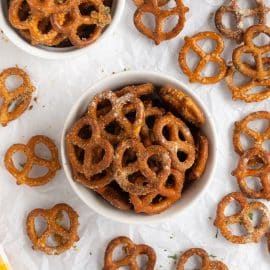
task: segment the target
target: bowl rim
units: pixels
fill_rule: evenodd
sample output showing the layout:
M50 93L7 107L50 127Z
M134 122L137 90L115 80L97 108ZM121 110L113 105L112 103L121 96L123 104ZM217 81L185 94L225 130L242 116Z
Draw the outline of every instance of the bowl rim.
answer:
M159 223L167 221L178 216L197 202L207 190L212 180L217 164L217 135L214 121L203 102L182 82L170 76L158 72L144 71L124 71L119 73L113 74L96 82L82 94L72 106L67 116L63 127L61 139L61 153L62 165L67 179L73 190L82 201L93 211L102 216L114 221L127 224L142 225ZM174 213L163 216L160 214L150 216L148 215L135 214L133 218L125 217L125 211L119 210L124 213L122 217L118 215L119 209L117 209L108 204L108 209L100 209L101 203L92 204L86 199L80 190L80 187L87 189L80 184L74 181L71 174L69 162L66 153L65 136L68 130L74 121L71 121L74 117L78 109L86 99L92 100L90 96L105 90L106 87L101 89L101 85L108 84L112 80L122 82L120 81L129 77L130 77L130 83L131 85L136 78L142 78L142 81L147 82L147 78L158 78L162 80L165 80L170 84L176 85L181 88L195 100L203 110L206 115L211 135L212 162L208 177L205 181L203 188L198 192L196 196L192 198L190 202ZM173 204L171 208L176 207Z
M4 15L3 5L3 1L0 1L0 27L6 36L14 45L27 53L32 55L38 57L50 60L58 60L72 58L77 57L88 52L95 49L95 46L98 46L100 42L104 41L116 28L123 14L125 5L125 0L116 0L115 9L111 23L94 43L82 48L74 48L73 50L69 50L66 48L54 50L52 48L50 51L49 47L43 46L34 46L22 38L13 27L9 23L5 13Z

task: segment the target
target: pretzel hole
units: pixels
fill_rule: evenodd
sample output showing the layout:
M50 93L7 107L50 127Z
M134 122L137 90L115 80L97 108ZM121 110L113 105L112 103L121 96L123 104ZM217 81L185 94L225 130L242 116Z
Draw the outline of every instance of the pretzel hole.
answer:
M90 3L84 2L79 5L80 14L83 16L90 16L93 11L98 11L95 5L94 5Z
M10 103L8 106L8 113L11 113L15 111L23 102L23 98L21 97L18 98Z
M43 166L37 165L33 165L28 175L29 178L33 178L33 179L37 178L42 177L48 174L49 170L48 168Z
M270 44L270 39L269 35L268 35L264 33L261 33L259 34L255 37L253 39L253 44L254 44L259 47L265 46Z
M249 218L251 221L254 228L258 228L261 224L264 214L260 209L256 209L252 211L248 214Z
M224 215L227 217L234 215L241 212L242 208L238 201L234 200L232 201L225 207L224 211Z
M163 26L163 31L165 32L169 32L173 31L173 30L178 24L179 20L180 20L178 15L170 15L172 16L168 16L165 20Z
M136 261L138 265L140 270L147 270L147 267L149 259L147 255L145 254L141 254L136 257Z
M55 221L58 225L67 230L69 230L71 227L70 219L68 213L66 211L62 210L58 211L60 212L57 212Z
M18 151L14 153L12 157L12 161L14 165L18 171L22 171L24 168L27 161L27 157L23 152L19 151Z
M128 254L128 247L127 249L128 245L126 244L119 244L114 250L112 255L112 259L114 262L124 259Z
M92 176L91 177L91 182L96 182L103 181L103 180L108 174L107 170L103 170L103 171Z
M177 152L177 156L179 161L181 162L185 162L187 160L188 156L189 155L184 152L180 150L178 151Z
M76 156L77 161L79 161L82 165L84 162L85 153L84 149L81 148L76 145L72 146L74 147L74 152Z
M201 269L202 267L202 259L201 257L197 255L195 255L191 256L186 262L185 265L185 269L192 269L196 270L197 269Z
M65 244L68 240L69 239L64 239L61 235L54 233L56 234L53 234L49 235L49 236L46 240L46 244L48 247L55 248Z
M166 181L165 186L167 188L174 189L174 188L176 185L176 179L174 175L172 174L171 173Z
M224 14L222 18L222 22L223 26L227 29L229 29L233 31L236 31L237 29L237 20L235 14L232 12L228 12L224 13Z
M248 91L247 90L246 95L250 95L261 94L269 92L269 87L267 86L256 86L254 87Z
M97 106L96 113L98 118L102 116L104 116L109 113L112 109L112 105L109 99L105 99L101 101L97 104Z
M105 151L104 148L100 147L102 146L97 145L93 147L92 152L93 150L92 160L93 164L97 164L102 161L105 155Z
M23 1L21 4L20 8L19 6L18 16L21 22L23 22L27 20L29 17L30 19L31 14L31 10L29 5L28 5L27 1Z
M157 174L157 175L163 171L164 167L166 164L167 163L163 160L162 155L156 154L155 154L148 158L148 159L147 163L150 169Z
M151 203L151 204L156 205L154 204L159 204L160 203L166 199L167 198L159 194L158 195L154 197Z
M270 153L270 140L265 140L262 145L263 149L266 151Z
M256 156L255 156L251 158L247 164L247 168L251 170L258 170L264 167L265 166L265 162L260 158L262 157Z
M231 233L236 236L245 236L249 234L247 230L243 225L243 221L244 220L240 219L239 223L232 224L228 225L228 228Z
M92 129L90 125L86 125L84 126L80 129L78 133L78 137L84 140L89 140L92 136Z
M105 130L109 133L113 135L120 135L124 130L119 123L120 122L118 122L115 120L113 121L107 125L105 126Z
M135 111L137 110L132 110L134 111L128 112L129 113L125 114L125 117L130 121L128 122L135 123L136 119L137 112Z
M254 69L255 69L255 62L256 64L254 56L252 53L242 53L241 55L240 62L243 63L249 67L249 68Z
M153 115L149 115L151 116L147 116L145 120L145 122L147 126L149 129L153 129L155 122L157 118L157 116Z
M252 79L238 71L236 71L233 75L233 80L235 85L238 86L242 86L250 82L251 82Z
M259 23L259 16L257 15L258 16L253 16L245 17L243 20L243 29L246 29L250 27L251 26L255 25Z
M45 231L48 227L48 224L46 218L42 217L44 216L39 215L35 217L34 223L35 227L35 231L38 237L40 237Z
M125 167L131 164L136 162L138 158L137 157L137 153L131 148L127 148L129 149L126 149L123 155L122 166L123 167Z
M199 63L201 59L197 53L196 53L191 49L189 49L186 55L186 60L187 66L188 66L190 70L194 70L195 68Z
M11 92L17 89L24 84L22 83L24 82L22 77L17 75L11 75L7 77L5 81L5 86L8 91Z
M240 143L244 151L249 149L253 147L254 143L254 140L252 139L253 138L245 134L241 133L240 136Z
M171 9L177 6L176 1L174 0L169 0L167 1L163 0L159 0L157 1L161 4L165 4L163 3L167 2L166 4L159 7L161 10L166 10Z
M258 4L257 4L256 0L237 0L238 6L242 9L256 8Z
M217 44L216 40L215 40L211 38L207 38L199 40L198 39L197 43L200 48L206 53L209 54L216 50L217 46Z
M39 143L35 145L34 150L35 155L42 158L47 160L51 160L52 158L52 154L49 148L43 143Z
M201 72L201 75L205 77L213 77L217 76L220 72L220 66L219 64L215 62L209 61L206 65Z
M149 184L149 180L139 171L136 172L132 174L128 175L128 181L133 184L137 184L135 185L140 186L147 187Z
M247 124L248 128L249 128L255 131L260 133L264 133L267 129L269 126L270 120L266 119L258 119L251 121Z
M45 18L38 22L38 28L42 34L46 35L47 34L52 30L52 24L51 26L50 18L48 17L46 18Z
M147 12L148 13L144 13L142 17L142 21L145 26L152 32L156 31L155 30L156 23L154 14Z
M246 177L245 180L248 188L253 191L257 192L262 190L263 189L260 178L256 177L254 177L248 176L250 177Z
M86 40L90 39L93 35L96 29L96 25L90 25L84 24L80 26L79 26L77 30L77 36L82 40Z

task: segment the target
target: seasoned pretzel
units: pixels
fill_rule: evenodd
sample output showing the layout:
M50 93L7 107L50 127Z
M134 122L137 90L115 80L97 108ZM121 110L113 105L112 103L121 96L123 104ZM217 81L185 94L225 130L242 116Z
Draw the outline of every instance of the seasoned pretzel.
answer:
M204 125L205 121L206 121L205 116L203 112L199 106L192 98L182 91L171 86L163 86L160 91L159 94L163 101L169 106L172 111L179 114L188 122L200 127L200 126Z
M188 172L186 176L186 178L192 181L194 181L200 179L204 172L206 168L207 163L209 156L209 142L207 136L202 133L203 132L198 132L198 133L195 138L196 154L195 162Z
M10 2L9 13L9 20L13 27L19 30L27 31L27 33L31 38L31 43L34 45L38 45L55 46L62 42L66 38L64 35L60 34L52 28L49 17L37 12L34 12L29 6L29 11L26 19L20 18L20 10L25 2L25 0L14 0ZM65 18L61 17L62 21Z
M136 6L140 6L146 2L148 0L133 0L133 1ZM163 6L167 4L170 0L158 0L158 6Z
M142 34L155 41L156 45L159 45L163 41L171 39L177 36L182 30L184 26L185 22L185 13L190 10L183 4L182 0L175 0L176 6L170 9L162 9L158 6L160 4L158 0L146 0L143 4L139 5L134 15L134 23L136 27ZM152 13L155 17L155 24L156 22L155 30L153 31L143 23L142 17L147 13ZM178 16L178 21L175 27L171 31L167 32L164 29L164 23L169 16Z
M258 80L262 80L267 79L270 75L270 70L267 66L266 68L265 65L263 54L264 55L270 52L270 44L265 45L261 46L257 46L253 41L256 36L263 33L270 37L270 28L265 25L255 25L248 28L244 35L244 44L237 48L233 52L232 59L233 63L237 70L238 70L245 75L251 78ZM243 54L250 54L254 57L255 63L255 67L249 64L244 62L241 58Z
M221 34L227 38L232 39L239 43L243 42L243 37L245 32L244 25L244 19L248 17L257 17L257 24L265 24L266 22L267 13L270 11L269 7L265 5L264 0L256 0L256 5L254 8L242 9L239 4L237 0L231 0L229 5L223 5L216 11L215 18L215 23L216 27ZM236 24L233 28L227 28L223 23L223 19L224 15L229 13L232 14L235 20Z
M200 269L203 270L228 270L228 268L225 264L220 261L211 261L206 251L200 248L191 248L183 253L180 257L179 261L177 265L176 270L185 270L185 265L190 258L196 255L197 256L201 258L201 260L202 260Z
M266 111L257 111L259 112L254 112L248 115L243 119L242 120L235 123L235 126L233 134L233 140L234 150L241 156L244 154L245 150L242 144L241 143L241 135L245 135L252 139L253 143L252 147L251 148L255 147L263 150L263 143L268 140L270 139L270 113ZM268 127L263 132L259 132L249 127L248 128L249 122L250 123L256 120L264 120L264 119L268 121Z
M263 150L258 148L252 148L244 153L241 157L238 164L237 168L232 173L237 179L239 186L241 190L247 197L255 199L263 199L270 200L270 183L269 179L270 171L270 154ZM262 187L259 191L253 189L248 186L246 180L248 176L253 178L259 179ZM249 168L250 162L255 160L259 161L260 168Z
M180 199L184 181L184 174L176 170L172 169L170 174L168 178L161 179L160 185L159 186L158 191L152 192L146 195L141 196L135 195L130 194L130 200L134 207L134 210L138 213L154 214L158 214L164 211L170 207L174 203Z
M5 166L10 173L14 176L16 180L18 185L23 184L30 186L38 186L46 184L53 179L56 173L60 168L60 165L58 157L58 152L57 148L51 139L45 136L39 135L32 137L26 145L22 144L15 144L10 147L7 151L4 158ZM49 159L42 158L37 155L35 151L35 147L39 144L43 144L49 149L51 154L51 158ZM24 154L27 158L26 162L21 170L16 167L13 161L13 157L16 152L20 152ZM47 168L49 172L42 176L33 178L29 176L30 173L34 165L36 165Z
M170 153L172 161L172 168L176 169L183 172L190 168L194 164L195 158L195 147L193 137L189 129L184 122L174 116L170 113L167 113L166 115L157 120L154 126L153 130L155 138L158 143L166 148ZM186 155L182 158L182 154ZM164 136L164 132L167 133Z
M71 43L75 46L80 48L88 45L92 43L97 40L100 36L105 27L111 23L110 8L104 5L102 0L82 0L74 6L71 10L64 13L54 14L51 17L51 22L54 29L58 32L63 34L68 37ZM96 8L88 15L82 15L79 7L83 4L93 6ZM83 26L94 27L94 30L90 33L88 37L84 34L82 38L78 30ZM63 22L63 15L66 18Z
M0 97L2 100L0 107L0 122L2 126L6 126L9 122L14 120L20 116L28 107L31 101L33 92L35 91L35 87L33 86L29 77L27 73L21 69L16 67L10 68L4 70L0 75ZM12 91L8 91L6 84L6 80L7 80L9 76L16 76L22 79L22 83L19 87ZM15 103L15 108L10 112L10 106Z
M217 215L214 224L221 232L224 237L229 241L233 243L240 244L244 244L254 242L259 242L268 229L270 224L270 216L269 212L267 208L263 203L259 202L248 202L244 195L239 192L234 192L225 196L218 205L217 210ZM241 211L237 213L230 216L225 216L224 212L226 207L234 200L238 202L241 207ZM228 226L233 224L240 224L246 229L247 233L244 235L235 235L229 230ZM261 212L261 220L260 224L255 227L253 225L249 215L253 210Z
M147 96L150 95L154 93L155 87L152 83L146 83L144 84L134 85L130 85L125 87L121 89L116 91L115 94L118 96L116 97L120 97L127 94L131 94L137 96L135 97L142 98L143 96Z
M27 233L29 238L33 244L33 249L38 250L45 253L49 255L58 255L66 251L72 247L75 242L79 241L78 230L79 223L78 220L78 215L69 205L61 203L56 205L50 209L36 209L32 211L28 214L26 225ZM42 217L46 220L47 226L45 230L39 236L36 230L35 223L35 219L38 217ZM60 224L62 217L63 219L62 213L64 212L68 215L70 226L67 228ZM57 244L56 246L50 246L47 241L51 235Z
M104 265L103 270L116 270L122 267L126 266L130 268L130 270L137 270L141 269L137 262L136 258L141 255L145 255L148 259L147 264L143 269L150 270L154 270L156 262L156 255L154 250L150 246L144 245L138 245L132 242L128 237L121 236L112 240L107 247L104 258ZM125 257L118 260L114 260L113 257L114 250L118 247L124 245L123 250L125 253Z
M75 180L90 188L101 188L108 184L112 181L112 173L109 167L113 160L114 151L113 147L108 140L104 139L100 136L100 131L96 120L86 116L76 122L66 136L66 144L68 157L72 167Z
M118 145L115 154L115 159L114 163L115 173L114 177L116 181L124 191L137 195L144 195L152 191L156 191L160 182L167 178L170 173L171 165L171 160L166 149L161 146L155 145L146 148L137 140L129 140L124 141Z
M136 95L129 93L118 98L113 92L109 91L105 91L100 94L95 96L91 102L88 108L88 115L93 118L97 119L101 132L102 137L110 141L114 145L120 142L126 138L136 138L139 136L141 128L143 124L144 114L144 106L140 99L136 97ZM119 126L120 132L115 132L115 127L110 133L107 128L107 127L116 122ZM109 102L108 110L104 111L101 113L99 109L103 102ZM130 121L127 117L129 112L134 112L135 116L134 121ZM125 111L126 108L131 108L131 111Z
M222 38L218 33L212 32L206 31L208 32L201 32L197 34L192 37L185 37L185 43L181 50L179 54L179 64L182 70L189 78L190 82L196 82L204 84L213 84L218 82L226 76L227 68L226 64L224 60L221 56L224 49L224 43ZM207 39L210 39L216 41L216 48L212 52L208 53L203 50L198 44L198 41ZM206 66L209 62L213 62L219 65L219 69L218 73L212 76L203 76L201 73ZM192 50L199 56L200 60L194 70L189 67L187 61L187 55L190 49Z

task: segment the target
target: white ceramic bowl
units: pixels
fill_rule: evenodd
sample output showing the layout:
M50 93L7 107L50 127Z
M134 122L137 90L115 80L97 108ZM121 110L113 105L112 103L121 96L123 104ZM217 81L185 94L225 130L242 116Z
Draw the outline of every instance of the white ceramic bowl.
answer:
M188 208L201 196L207 188L213 175L216 163L216 154L217 150L216 139L216 135L213 121L209 113L206 108L193 92L190 91L186 85L175 79L162 74L150 72L129 71L113 75L94 84L90 89L85 92L72 108L65 122L62 136L61 149L62 163L68 180L75 192L91 209L104 216L113 220L130 224L141 224L161 222L167 220L171 220L176 216L181 214L184 210ZM73 180L70 166L67 158L65 146L65 136L74 122L80 118L83 113L87 110L87 107L94 95L108 89L114 90L126 85L143 83L150 82L158 86L169 84L185 91L200 105L206 116L207 121L203 128L203 130L210 140L210 154L206 170L202 178L193 184L183 194L181 199L170 208L161 214L150 216L119 210L113 207L107 202L98 196L92 191L79 184ZM193 212L195 209L196 205L193 205Z
M109 36L114 30L118 24L123 13L125 4L125 0L116 0L113 2L112 13L112 23L107 27L99 38L92 44L86 47L80 49L75 47L61 48L52 48L44 46L33 46L19 35L17 31L13 28L9 22L8 17L8 0L0 0L0 27L9 40L15 44L19 48L32 55L47 59L62 59L79 56L79 55L93 51L95 53L95 48Z

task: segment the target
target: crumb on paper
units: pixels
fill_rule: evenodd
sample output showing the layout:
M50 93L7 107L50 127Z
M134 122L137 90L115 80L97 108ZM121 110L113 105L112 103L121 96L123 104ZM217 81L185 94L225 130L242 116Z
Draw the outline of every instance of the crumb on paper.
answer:
M178 259L177 254L173 254L175 255L168 256L168 258L173 260L174 264L176 264L177 260Z

